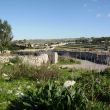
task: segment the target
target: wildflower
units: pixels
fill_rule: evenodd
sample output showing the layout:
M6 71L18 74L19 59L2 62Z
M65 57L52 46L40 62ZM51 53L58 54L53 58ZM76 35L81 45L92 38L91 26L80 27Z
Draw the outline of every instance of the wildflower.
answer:
M72 80L73 81L69 80L64 83L64 87L67 88L73 86L74 86L74 85L76 82Z
M8 63L13 66L14 64L15 63L10 63L12 62Z
M38 82L37 80L37 84L40 84L39 80Z
M6 93L10 94L14 91L10 90L7 90L9 91Z
M22 88L22 86L20 86L19 85L18 90L21 90Z
M8 77L8 75L4 73L1 75L4 77Z
M59 84L59 81L55 81L54 80L55 84Z
M8 80L10 80L10 78L7 74L3 73L2 75L3 79Z
M48 70L49 69L52 67L48 66Z
M56 83L57 83L57 81L53 81Z
M32 87L28 85L26 88L29 89Z
M17 93L15 95L19 97L24 96L24 93L20 92L22 91L17 91Z

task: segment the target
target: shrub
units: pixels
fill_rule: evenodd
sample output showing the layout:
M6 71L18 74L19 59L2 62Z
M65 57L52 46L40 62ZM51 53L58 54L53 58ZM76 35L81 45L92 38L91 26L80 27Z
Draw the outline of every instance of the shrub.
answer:
M22 63L22 60L17 56L15 57L10 59L9 61L12 63Z
M48 66L35 67L23 64L16 64L14 65L4 65L1 70L1 72L0 70L1 74L3 73L7 74L10 78L11 80L13 79L17 79L23 77L35 80L38 79L45 79L43 80L48 79L54 79L58 78L59 74L59 72L57 68L58 67L54 67L48 68Z
M57 79L59 76L60 72L57 68L59 67L55 66L51 66L49 67L44 65L44 66L39 67L37 70L37 74L35 74L38 79L45 79L43 80L47 79L45 80L50 79ZM34 77L33 76L33 78L34 78Z

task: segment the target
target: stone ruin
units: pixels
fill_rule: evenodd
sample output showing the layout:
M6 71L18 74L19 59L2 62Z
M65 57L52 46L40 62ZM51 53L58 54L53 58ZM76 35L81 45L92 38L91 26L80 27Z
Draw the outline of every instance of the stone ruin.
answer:
M58 63L58 53L57 52L53 52L49 54L49 61L54 64Z
M51 64L56 64L58 61L58 56L57 52L53 52L48 54L44 53L38 56L19 56L21 57L23 62L26 63L33 65L41 66L42 64L53 63Z
M18 56L22 61L23 63L32 65L41 66L42 64L53 63L51 64L56 64L58 61L58 56L57 52L52 52L50 53L43 53L37 56L29 55L20 55ZM15 58L16 56L0 56L0 62L2 63L9 62L9 60Z

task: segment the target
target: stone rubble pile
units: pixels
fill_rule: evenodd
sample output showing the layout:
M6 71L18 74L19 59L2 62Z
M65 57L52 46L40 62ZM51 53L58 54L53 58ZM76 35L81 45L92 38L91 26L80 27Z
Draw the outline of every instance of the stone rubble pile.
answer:
M9 62L9 59L11 59L15 57L16 56L0 56L0 63L4 63Z

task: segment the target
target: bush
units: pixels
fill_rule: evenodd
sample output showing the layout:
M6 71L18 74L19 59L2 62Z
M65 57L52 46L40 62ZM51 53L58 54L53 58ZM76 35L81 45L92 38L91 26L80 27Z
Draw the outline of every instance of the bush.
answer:
M50 79L54 79L58 78L59 74L59 72L57 68L58 67L54 67L48 68L48 66L35 67L23 64L17 64L19 63L12 65L4 65L1 70L0 72L1 74L3 73L7 74L10 78L11 80L16 79L23 77L35 80L38 79L45 79L43 80L47 79L45 80Z
M17 56L15 57L10 59L9 61L12 63L22 63L22 60Z

